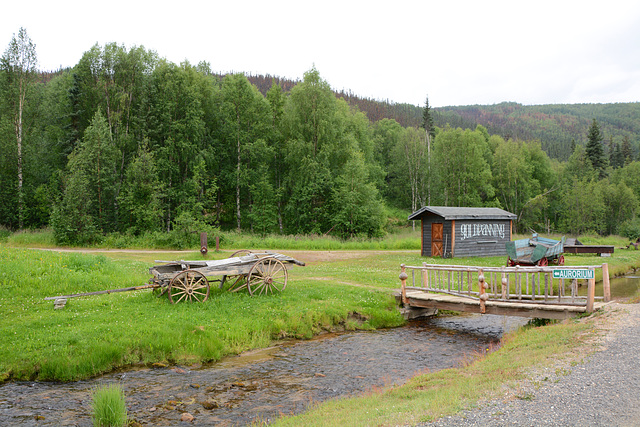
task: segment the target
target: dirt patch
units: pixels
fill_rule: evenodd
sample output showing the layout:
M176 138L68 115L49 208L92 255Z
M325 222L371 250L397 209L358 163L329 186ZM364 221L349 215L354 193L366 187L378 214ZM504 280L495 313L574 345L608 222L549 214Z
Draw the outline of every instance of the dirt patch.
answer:
M364 258L372 254L399 253L416 254L415 250L388 251L376 250L343 251L285 250L276 250L268 249L270 251L282 253L307 263L328 262ZM50 251L65 252L90 253L108 253L149 254L193 254L195 250L151 250L129 249L111 249L89 248L26 248L26 249ZM230 256L235 250L225 250L221 253L228 252ZM251 251L260 252L259 248Z

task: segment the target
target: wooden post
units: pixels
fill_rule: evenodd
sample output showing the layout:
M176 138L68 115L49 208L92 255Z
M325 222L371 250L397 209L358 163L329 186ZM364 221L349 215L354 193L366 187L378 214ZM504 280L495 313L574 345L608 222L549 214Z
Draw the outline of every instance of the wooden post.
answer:
M595 278L593 279L588 279L588 291L587 300L586 311L591 314L594 310L595 288Z
M545 273L543 274L545 283L544 286L544 301L547 302L549 294L549 288L548 277L547 273Z
M608 302L611 300L610 281L608 266L608 263L603 263L602 267L603 277L603 284L604 302Z
M488 298L488 294L485 292L486 286L484 274L482 269L479 269L478 272L479 295L480 305L480 311L483 315L486 311L486 305L485 303Z
M428 263L424 262L422 263L422 267L426 267L422 269L422 287L425 288L429 288L429 270L426 269Z
M452 220L451 223L451 256L452 258L455 257L455 243L456 239L455 230L455 220Z
M220 250L220 240L219 236L215 236L216 252L219 252Z
M206 255L208 251L207 234L206 232L202 232L201 234L200 232L200 242L201 246L200 251L203 256L205 256Z
M422 271L422 287L428 289L429 287L429 283L428 270L426 269L427 263L425 262L423 262L423 267L425 267Z
M507 298L507 287L509 282L508 281L508 276L506 276L504 272L502 272L501 279L501 298L504 300L508 299Z
M406 281L408 277L406 273L405 264L401 264L401 272L399 276L399 278L401 282L401 286L402 300L403 304L408 304L408 300L406 296Z

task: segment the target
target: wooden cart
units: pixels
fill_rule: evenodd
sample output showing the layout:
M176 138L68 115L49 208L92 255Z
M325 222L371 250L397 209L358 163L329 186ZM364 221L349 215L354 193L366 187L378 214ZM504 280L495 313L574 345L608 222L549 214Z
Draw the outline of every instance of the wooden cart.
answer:
M563 257L565 236L559 241L538 236L535 232L531 238L517 240L506 243L506 249L508 257L507 266L524 265L532 265L545 266L554 263L558 265L564 265L564 255Z
M246 288L250 295L264 295L283 291L287 285L288 277L288 269L292 264L304 266L305 263L285 255L271 252L252 252L243 250L235 253L228 259L212 261L183 261L169 262L151 267L149 271L154 276L151 282L163 293L167 293L171 303L186 301L203 302L209 297L210 283L218 281L220 289L224 288L226 282L234 280L228 290L235 292Z
M165 261L161 264L151 267L148 271L153 275L148 284L132 287L44 298L48 300L55 300L55 308L63 308L68 298L83 296L105 294L145 289L160 290L160 295L167 294L170 302L175 303L184 301L191 302L203 302L207 300L209 295L211 282L218 282L221 290L228 281L234 280L228 289L233 292L246 289L250 295L265 295L283 291L287 285L288 277L288 269L293 265L305 266L305 263L285 255L272 252L253 252L245 250L234 252L229 259L206 261Z

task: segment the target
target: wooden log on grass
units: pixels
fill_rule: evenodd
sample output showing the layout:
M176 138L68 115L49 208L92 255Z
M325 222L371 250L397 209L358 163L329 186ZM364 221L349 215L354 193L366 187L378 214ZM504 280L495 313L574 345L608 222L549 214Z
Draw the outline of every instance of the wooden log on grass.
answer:
M121 292L133 291L138 290L154 288L158 288L161 286L157 284L149 284L145 285L125 288L98 291L59 296L51 297L45 297L45 300L51 300L66 299L84 296L98 295L103 294L107 294Z

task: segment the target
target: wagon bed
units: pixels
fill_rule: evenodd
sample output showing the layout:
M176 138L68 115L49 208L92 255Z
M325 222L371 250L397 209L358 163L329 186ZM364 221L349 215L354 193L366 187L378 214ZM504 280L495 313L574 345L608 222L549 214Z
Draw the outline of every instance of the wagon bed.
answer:
M565 236L560 241L542 237L539 237L535 232L531 238L517 240L506 243L506 249L508 257L508 266L523 265L535 265L544 266L552 263L564 265L564 255L563 257Z

